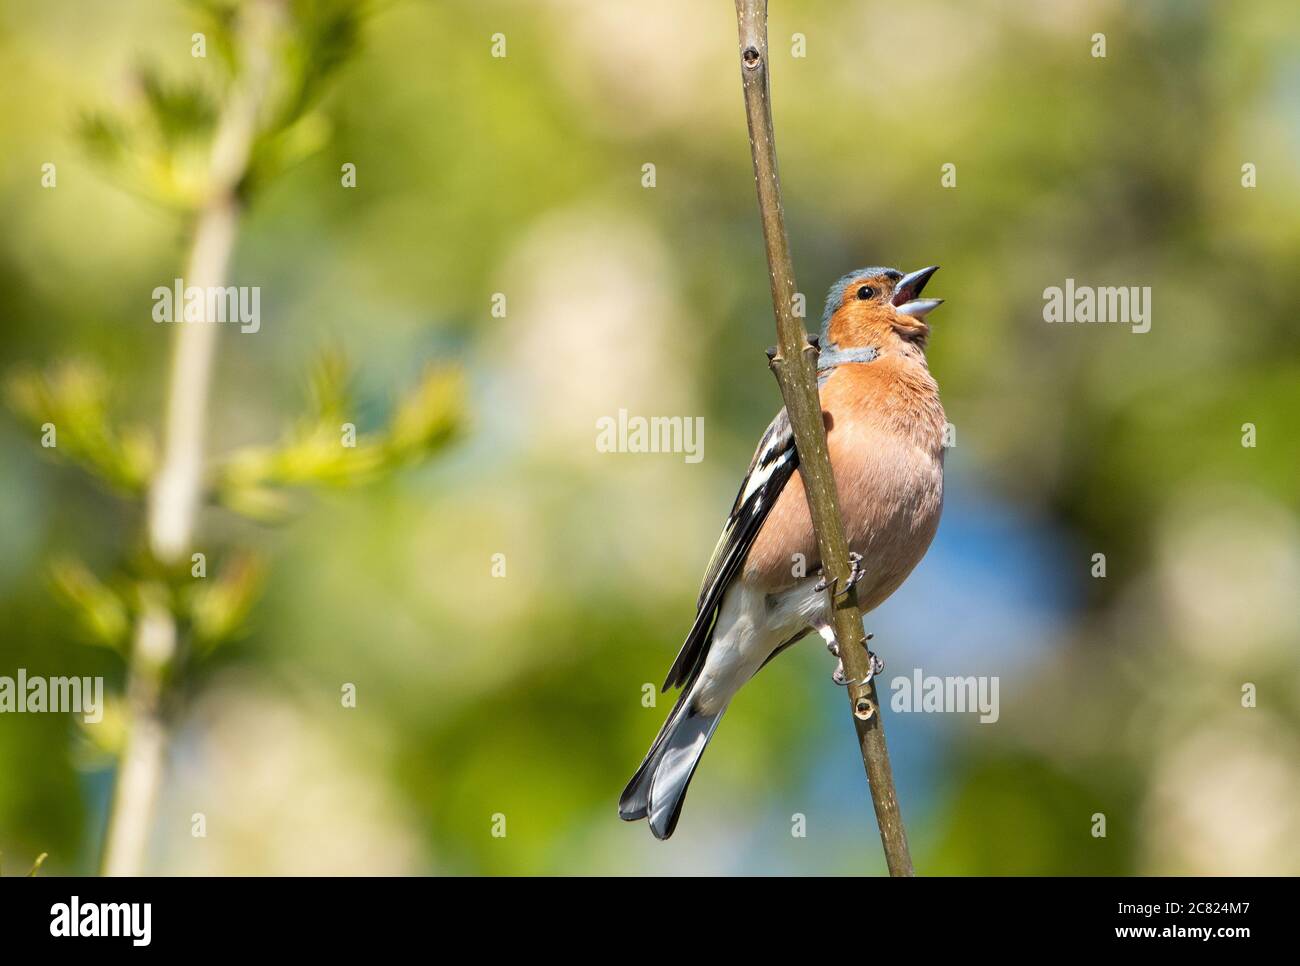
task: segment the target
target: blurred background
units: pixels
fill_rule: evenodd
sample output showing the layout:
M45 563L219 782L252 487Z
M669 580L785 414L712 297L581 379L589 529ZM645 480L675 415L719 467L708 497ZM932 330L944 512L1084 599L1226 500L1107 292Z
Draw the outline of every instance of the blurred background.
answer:
M692 618L698 581L757 438L781 403L762 352L775 336L737 72L735 15L730 0L405 2L370 5L307 116L311 143L258 188L239 227L229 282L261 286L261 331L222 329L208 417L212 458L275 442L303 416L322 366L351 369L343 417L378 433L431 362L464 373L456 438L358 485L292 487L274 514L205 508L197 541L220 561L258 561L221 645L194 649L178 682L174 732L147 865L158 873L578 874L883 872L883 860L844 696L815 637L766 669L734 703L699 771L676 836L665 844L616 817L616 800L672 703L643 706L643 686L661 681ZM957 437L947 460L947 505L935 545L905 587L866 621L891 679L912 674L998 676L1001 716L886 712L886 727L917 868L923 874L1300 873L1300 473L1294 420L1300 408L1300 19L1293 2L773 2L770 28L777 137L797 275L813 328L828 284L858 265L940 266L930 361ZM181 274L190 240L186 217L140 193L95 140L94 112L131 111L152 76L178 88L215 68L190 53L199 5L151 0L16 0L0 10L0 157L0 374L79 372L123 434L146 451L162 420L171 329L151 321L152 289ZM0 675L104 675L110 696L122 691L121 633L144 552L139 488L111 485L39 445L41 419L20 387L0 416ZM48 851L45 873L97 870L123 723L117 703L99 726L67 714L0 715L0 849L9 875ZM1066 281L1152 288L1152 329L1043 322L1043 290ZM704 416L704 457L597 452L596 421L618 414Z

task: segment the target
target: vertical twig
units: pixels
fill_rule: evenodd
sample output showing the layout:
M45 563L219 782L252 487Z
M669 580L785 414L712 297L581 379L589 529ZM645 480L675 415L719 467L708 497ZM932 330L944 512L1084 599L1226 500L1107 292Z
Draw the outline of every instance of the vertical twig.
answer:
M127 734L119 765L101 866L105 875L138 876L142 871L149 832L164 768L169 731L166 703L168 683L181 658L182 642L165 584L158 580L141 586L140 614L133 638L126 689ZM206 416L218 328L214 318L196 322L175 322L161 461L151 487L146 524L148 544L156 561L173 567L190 552L203 483ZM197 214L192 246L185 268L184 284L206 290L224 285L237 233L240 210L238 188L247 171L261 104L269 84L272 64L270 36L280 11L275 0L250 3L244 25L246 62L221 115L212 146L209 194Z
M778 336L777 350L771 362L790 419L822 567L827 577L844 586L850 574L849 554L830 463L816 379L816 353L793 309L796 288L783 211L769 92L767 30L767 0L736 0L742 83ZM848 689L854 722L866 771L889 872L894 876L911 876L914 872L895 790L874 682L858 683L868 678L869 658L863 637L862 618L855 589L834 605L834 628L846 676L853 682Z

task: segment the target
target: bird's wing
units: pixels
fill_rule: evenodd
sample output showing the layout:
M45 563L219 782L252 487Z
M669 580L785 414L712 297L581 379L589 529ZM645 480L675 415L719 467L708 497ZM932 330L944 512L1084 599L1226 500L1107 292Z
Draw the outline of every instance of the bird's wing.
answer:
M696 619L664 682L664 690L686 683L702 663L711 641L712 626L724 593L740 568L762 525L799 463L787 412L783 407L767 428L759 444L706 571L699 596Z

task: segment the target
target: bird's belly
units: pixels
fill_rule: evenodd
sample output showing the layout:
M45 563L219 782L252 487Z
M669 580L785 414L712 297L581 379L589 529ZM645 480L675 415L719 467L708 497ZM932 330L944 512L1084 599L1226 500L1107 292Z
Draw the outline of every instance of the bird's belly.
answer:
M737 690L748 680L778 651L803 637L811 629L828 621L826 591L814 589L818 578L809 575L782 592L772 595L763 588L739 579L730 586L723 599L706 659L694 687L693 705L700 713L714 713L723 709Z
M933 452L900 440L892 440L871 450L872 457L855 466L837 467L836 475L849 548L862 556L863 576L858 585L858 599L864 612L876 608L896 590L924 556L936 532L942 506L943 475L942 449Z
M846 535L851 550L862 555L863 576L858 585L860 601L865 611L877 606L899 586L926 552L937 527L942 501L943 453L937 429L932 446L922 446L893 434L869 427L853 432L843 430L831 436L831 458ZM784 592L821 568L800 471L796 471L780 496L747 556L743 573L746 582L762 587L770 594Z

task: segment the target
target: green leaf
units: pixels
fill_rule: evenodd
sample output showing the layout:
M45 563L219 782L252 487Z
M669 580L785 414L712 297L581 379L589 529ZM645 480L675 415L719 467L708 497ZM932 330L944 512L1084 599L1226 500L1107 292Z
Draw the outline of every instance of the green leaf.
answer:
M84 564L72 557L61 557L51 563L49 572L56 594L77 616L80 624L94 643L124 652L130 626L129 612L125 601L97 578Z
M97 366L82 361L65 361L45 372L23 366L11 372L5 382L5 393L9 406L38 432L47 454L73 461L117 490L136 495L143 493L155 463L155 450L152 436L142 428L132 427L121 431L112 424L109 412L110 389L107 379Z

